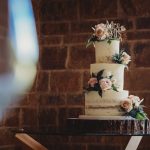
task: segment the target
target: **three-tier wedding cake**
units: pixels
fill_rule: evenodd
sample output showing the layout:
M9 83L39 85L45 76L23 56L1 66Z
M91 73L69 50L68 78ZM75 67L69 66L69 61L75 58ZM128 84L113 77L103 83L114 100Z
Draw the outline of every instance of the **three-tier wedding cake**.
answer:
M118 23L111 22L111 24L107 20L105 24L102 23L97 25L93 28L94 32L88 41L87 46L93 44L95 48L95 53L96 63L90 65L90 78L88 82L88 86L85 93L85 115L81 115L80 118L100 118L104 119L123 118L129 116L138 119L145 119L146 115L143 110L142 106L140 105L143 100L144 99L140 100L139 97L132 95L129 96L129 91L123 90L124 84L124 69L127 68L127 64L131 61L131 57L123 50L120 50L120 43L124 34L126 30L124 26L122 26Z

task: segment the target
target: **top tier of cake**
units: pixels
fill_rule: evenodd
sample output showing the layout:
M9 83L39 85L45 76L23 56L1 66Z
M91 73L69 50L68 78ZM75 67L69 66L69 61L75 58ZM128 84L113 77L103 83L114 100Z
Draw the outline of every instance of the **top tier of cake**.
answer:
M116 54L119 54L119 47L120 41L118 40L111 40L109 44L107 40L105 40L103 41L95 42L95 53L96 63L112 63L112 56Z

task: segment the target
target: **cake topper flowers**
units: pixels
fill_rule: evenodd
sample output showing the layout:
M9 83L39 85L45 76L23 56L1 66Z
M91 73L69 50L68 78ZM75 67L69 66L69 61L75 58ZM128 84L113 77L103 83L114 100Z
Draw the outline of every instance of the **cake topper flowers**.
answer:
M147 119L147 115L146 114L143 110L143 107L144 106L140 105L143 101L145 99L139 100L141 99L137 96L131 95L130 96L122 101L121 101L120 105L122 109L126 112L126 114L134 118L141 120Z
M104 72L106 71L102 70L100 71L96 74L92 73L91 77L88 82L88 88L85 89L88 91L98 91L99 94L102 98L102 92L107 91L105 90L109 90L111 89L115 91L119 91L117 90L117 86L114 84L116 84L116 80L111 78L114 76L109 72Z
M107 40L109 44L110 42L111 44L111 40L122 40L122 36L125 31L126 31L125 27L120 25L119 23L114 23L112 20L110 23L107 21L106 20L106 24L101 23L96 25L94 26L96 27L92 27L92 28L94 32L90 38L88 40L86 47L87 47L92 44L94 44L95 41L100 41Z

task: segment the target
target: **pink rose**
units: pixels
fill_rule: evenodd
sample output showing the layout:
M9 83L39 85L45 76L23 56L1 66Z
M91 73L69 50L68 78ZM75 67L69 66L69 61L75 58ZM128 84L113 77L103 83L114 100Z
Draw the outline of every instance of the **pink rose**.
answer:
M105 25L101 23L101 24L96 25L94 30L95 32L95 36L96 36L101 39L102 39L102 40L107 38L109 35L108 30Z
M127 65L131 60L131 57L125 52L123 52L121 59L123 64Z
M89 79L88 84L92 87L94 87L95 84L98 83L97 78L95 78L93 77Z
M130 95L128 98L131 100L134 105L134 106L138 108L140 104L144 99L140 100L140 98L138 96Z
M128 112L129 112L133 109L132 102L129 98L126 99L120 102L122 103L120 104L123 109Z
M101 89L105 91L106 90L111 89L112 84L111 80L107 78L104 78L99 81L100 87L103 88Z

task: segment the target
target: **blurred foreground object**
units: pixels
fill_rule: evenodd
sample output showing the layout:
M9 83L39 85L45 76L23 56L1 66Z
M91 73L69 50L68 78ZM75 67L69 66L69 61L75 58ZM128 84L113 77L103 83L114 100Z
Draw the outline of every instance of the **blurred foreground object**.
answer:
M36 73L36 64L38 60L38 43L37 39L36 30L32 8L32 5L30 0L0 0L0 104L1 110L4 110L7 105L13 100L17 100L17 95L24 93L25 93L25 91L29 90L33 83Z

